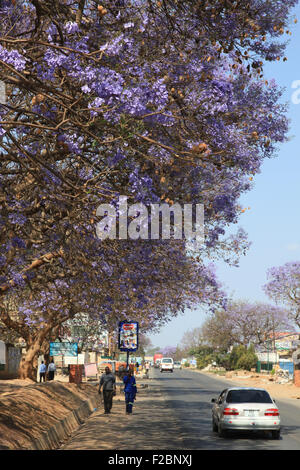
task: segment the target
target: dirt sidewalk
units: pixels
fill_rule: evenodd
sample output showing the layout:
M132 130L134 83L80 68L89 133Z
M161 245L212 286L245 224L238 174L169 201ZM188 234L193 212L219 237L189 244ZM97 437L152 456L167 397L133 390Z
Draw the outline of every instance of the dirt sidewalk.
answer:
M164 396L160 390L159 383L153 379L145 379L137 376L138 392L131 417L125 414L125 399L121 382L117 387L117 395L114 399L112 413L105 416L98 392L98 382L93 383L69 384L64 376L57 376L54 381L43 383L36 383L29 380L10 380L0 381L0 450L56 449L89 450L97 449L101 450L110 449L159 449L172 448L173 441L174 449L180 448L180 438L175 418L170 416L168 406ZM141 383L148 384L148 388L141 388Z
M134 404L132 415L125 415L125 401L124 396L117 397L114 401L112 411L110 415L105 415L102 406L74 433L65 445L60 450L137 450L170 449L178 450L183 449L183 439L180 435L179 428L175 417L169 412L169 408L164 396L161 392L158 383L154 379L150 379L148 388L139 390L137 394L137 398ZM182 446L180 447L181 440Z

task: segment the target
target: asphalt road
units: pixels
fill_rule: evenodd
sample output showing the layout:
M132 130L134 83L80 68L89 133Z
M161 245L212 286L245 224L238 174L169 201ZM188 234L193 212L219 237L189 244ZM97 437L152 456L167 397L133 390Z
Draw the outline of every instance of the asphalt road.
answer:
M160 373L158 369L152 369L151 376L157 380L167 400L167 405L171 413L175 415L180 431L180 435L185 449L230 450L300 450L300 403L292 399L276 400L280 410L282 427L280 440L273 440L271 435L262 433L258 434L246 433L233 434L225 438L220 438L217 434L212 432L211 419L211 399L217 397L220 392L228 386L232 386L232 382L228 382L203 374L186 370L176 370L172 373L168 372Z

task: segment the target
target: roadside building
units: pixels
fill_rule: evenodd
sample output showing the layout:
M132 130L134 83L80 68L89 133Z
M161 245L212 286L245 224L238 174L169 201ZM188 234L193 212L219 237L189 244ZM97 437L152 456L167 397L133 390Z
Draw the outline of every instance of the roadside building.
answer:
M0 379L14 379L18 378L18 372L20 363L22 356L22 347L15 347L14 345L0 340Z
M299 333L291 332L274 332L274 334L269 336L265 343L257 348L256 353L258 357L257 372L262 372L264 371L269 372L273 369L279 368L288 371L291 379L294 374L294 367L293 354L298 345Z

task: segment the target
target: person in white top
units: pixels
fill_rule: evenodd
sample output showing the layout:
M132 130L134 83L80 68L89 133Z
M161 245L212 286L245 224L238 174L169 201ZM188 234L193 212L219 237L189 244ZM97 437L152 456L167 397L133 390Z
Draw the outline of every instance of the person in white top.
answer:
M54 362L53 360L49 363L48 368L48 377L47 377L49 381L54 379L55 371L56 371L56 367Z
M149 362L146 362L145 367L146 371L146 375L148 379L149 377L149 372L150 366Z
M44 361L42 361L40 366L39 368L40 382L44 381L45 383L46 378L46 374L47 368L45 364L44 365Z

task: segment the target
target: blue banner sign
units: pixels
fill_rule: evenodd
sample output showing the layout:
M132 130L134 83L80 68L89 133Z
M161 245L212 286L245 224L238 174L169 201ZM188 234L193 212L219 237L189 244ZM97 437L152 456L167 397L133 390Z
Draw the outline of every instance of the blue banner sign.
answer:
M62 355L67 356L72 356L74 357L78 355L78 343L62 342L51 342L50 345L50 356L58 356Z

